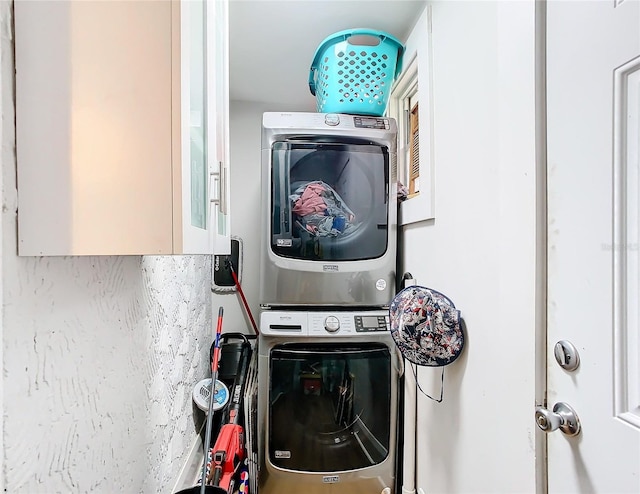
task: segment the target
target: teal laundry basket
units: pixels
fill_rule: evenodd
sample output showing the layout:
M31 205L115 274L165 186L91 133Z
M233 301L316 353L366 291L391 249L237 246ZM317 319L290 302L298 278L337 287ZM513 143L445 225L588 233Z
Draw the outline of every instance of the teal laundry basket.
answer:
M403 44L391 35L381 31L370 29L351 29L335 33L324 40L317 49L309 72L309 86L311 93L316 96L317 111L323 113L344 113L360 115L382 116L386 110L393 83L401 71L404 48Z

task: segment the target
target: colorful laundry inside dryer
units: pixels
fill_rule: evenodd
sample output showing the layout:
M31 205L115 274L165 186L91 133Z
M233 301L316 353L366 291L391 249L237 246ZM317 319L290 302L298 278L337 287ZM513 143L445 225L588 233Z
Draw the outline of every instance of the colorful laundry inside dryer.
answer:
M293 205L292 211L296 217L296 224L313 236L336 236L346 234L355 227L355 215L346 205L340 196L332 187L321 181L313 181L300 186L290 196L290 200Z

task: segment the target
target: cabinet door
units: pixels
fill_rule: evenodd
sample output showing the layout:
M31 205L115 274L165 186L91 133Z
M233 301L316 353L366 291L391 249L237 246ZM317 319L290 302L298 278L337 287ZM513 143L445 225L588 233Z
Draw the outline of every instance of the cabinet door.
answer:
M227 0L120 2L37 1L15 3L16 91L16 139L18 174L19 255L136 255L228 253L230 246L228 211L228 117Z
M174 156L174 163L182 163L175 170L178 174L175 181L182 184L176 192L175 201L181 201L183 207L174 209L175 226L174 249L186 253L228 253L230 248L228 204L228 117L227 6L225 1L190 0L174 4L180 20L180 40L174 43L174 60L179 62L180 77L174 86L181 88L179 96L175 98L174 111L180 115L180 131L176 138L180 142L181 154Z
M209 72L208 88L214 88L215 94L210 101L216 105L209 108L209 115L215 115L215 133L209 137L215 141L216 157L215 162L211 162L209 169L217 196L210 202L212 222L212 235L215 253L230 253L230 218L229 209L230 201L229 116L229 25L228 0L215 0L207 2L209 25L214 27L209 30L210 35L207 42L210 54L209 61L209 67L213 68L213 73Z
M19 248L20 255L151 254L172 254L172 180L171 171L172 127L171 2L107 2L49 1L15 1L16 118Z

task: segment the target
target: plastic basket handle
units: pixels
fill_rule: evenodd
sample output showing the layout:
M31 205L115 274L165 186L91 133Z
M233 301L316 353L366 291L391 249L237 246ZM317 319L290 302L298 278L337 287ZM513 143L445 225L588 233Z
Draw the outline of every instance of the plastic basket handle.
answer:
M397 45L399 50L394 79L395 80L401 71L401 56L404 51L404 46L398 39L388 34L377 30L364 28L358 28L356 29L351 29L338 32L330 36L323 41L317 49L312 63L310 68L309 77L309 87L311 94L315 96L316 92L315 73L319 66L320 57L323 55L327 47L338 42L346 40L353 36L364 35L369 35L380 38L383 41L387 40L391 41Z

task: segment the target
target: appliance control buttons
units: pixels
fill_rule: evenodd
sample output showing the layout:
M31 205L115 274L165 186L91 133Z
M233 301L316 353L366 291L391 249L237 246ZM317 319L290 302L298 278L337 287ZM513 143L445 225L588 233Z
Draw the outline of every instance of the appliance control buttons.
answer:
M332 333L334 333L340 329L340 324L339 319L335 316L329 316L325 319L324 324L324 326L326 331Z
M331 126L335 126L339 125L340 121L339 115L335 114L326 114L325 119L325 124Z

